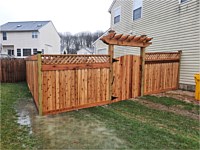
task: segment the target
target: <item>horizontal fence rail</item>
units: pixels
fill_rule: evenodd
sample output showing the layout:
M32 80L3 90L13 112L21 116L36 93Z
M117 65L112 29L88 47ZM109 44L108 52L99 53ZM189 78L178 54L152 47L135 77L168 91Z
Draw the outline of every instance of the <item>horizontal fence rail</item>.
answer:
M1 58L0 61L0 81L5 83L10 83L26 81L26 61L24 59L10 58Z
M141 94L141 57L130 55L124 56L111 60L109 55L43 55L39 54L38 56L32 56L26 59L27 75L27 82L33 96L38 109L39 109L40 114L52 114L101 105L107 104L140 96ZM145 70L144 77L144 95L157 93L173 89L177 89L178 87L180 60L181 53L146 53L144 69Z
M161 53L156 53L146 53L145 62L145 77L144 82L145 80L144 87L144 94L150 94L163 92L169 90L178 89L179 80L179 76L180 62L181 52Z

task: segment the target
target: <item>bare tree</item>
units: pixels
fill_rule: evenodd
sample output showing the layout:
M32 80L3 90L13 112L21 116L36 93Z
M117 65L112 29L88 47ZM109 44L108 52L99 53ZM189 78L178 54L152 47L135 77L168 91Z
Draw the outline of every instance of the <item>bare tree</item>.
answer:
M94 33L88 32L81 32L74 35L73 36L70 32L60 33L61 39L61 48L64 49L64 48L66 49L68 54L76 54L79 49L85 47L92 48L92 43L98 39L103 33L102 31L98 31Z
M61 47L66 49L68 54L70 53L70 50L73 45L73 38L71 37L73 37L70 32L66 32L62 34L61 35Z

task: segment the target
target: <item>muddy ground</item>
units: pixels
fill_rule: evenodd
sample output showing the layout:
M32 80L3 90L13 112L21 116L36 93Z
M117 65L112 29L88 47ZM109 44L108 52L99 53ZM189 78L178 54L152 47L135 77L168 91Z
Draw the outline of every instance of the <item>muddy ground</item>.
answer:
M195 101L194 95L195 97L195 93L194 92L179 90L172 90L174 91L169 91L157 94L152 94L159 97L167 96L165 97L171 97L177 99L182 100L186 102L200 105L200 101L196 100Z
M104 123L94 118L88 113L81 110L85 113L81 116L76 116L77 113L73 112L64 113L55 115L43 116L38 116L38 114L34 104L31 99L25 102L27 103L22 102L17 105L17 109L19 117L18 123L22 125L28 125L30 128L30 134L35 134L43 140L42 149L82 149L107 149L126 148L125 144L124 144L123 140L116 136L114 130L107 129L104 124Z
M30 134L35 134L43 140L43 143L41 148L46 149L81 149L114 149L118 148L125 149L126 145L124 141L118 137L116 135L114 130L107 129L104 124L104 123L98 120L85 110L82 110L83 113L81 117L79 113L71 112L54 115L44 116L38 116L38 113L32 99L24 101L22 100L17 104L16 109L19 116L18 123L22 125L26 125L30 127ZM159 96L164 96L171 97L182 100L192 103L199 104L199 102L194 99L194 93L190 92L177 90L178 91L171 91L159 94L153 94ZM189 116L195 119L199 119L199 116L190 112L177 110L177 108L169 108L160 104L157 104L143 100L139 99L134 99L148 106L153 108L160 109L165 111L174 112L185 116Z

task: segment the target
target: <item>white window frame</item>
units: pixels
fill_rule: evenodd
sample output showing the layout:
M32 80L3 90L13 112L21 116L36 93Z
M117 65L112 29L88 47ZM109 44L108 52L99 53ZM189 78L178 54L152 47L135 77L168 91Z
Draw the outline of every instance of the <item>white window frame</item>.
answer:
M120 23L121 19L121 6L117 7L113 10L113 24L115 25L119 23ZM114 23L116 22L114 22L115 18L116 17L119 16L119 22Z
M17 53L17 57L20 57L22 56L22 53L21 48L17 48ZM18 55L19 53L21 55L19 56Z
M141 19L143 16L143 0L134 0L133 3L132 17L133 22L134 21ZM134 12L135 10L140 8L141 6L141 17L136 19L133 19L134 17Z
M32 34L32 38L38 38L38 32L37 31L33 31Z
M31 56L32 54L32 49L30 48L23 48L22 51L22 56ZM24 50L30 50L30 55L24 55Z

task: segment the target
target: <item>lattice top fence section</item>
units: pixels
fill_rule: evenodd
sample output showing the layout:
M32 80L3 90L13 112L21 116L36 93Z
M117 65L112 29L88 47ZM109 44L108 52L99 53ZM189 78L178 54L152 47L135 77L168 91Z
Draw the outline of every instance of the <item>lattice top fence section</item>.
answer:
M161 52L163 53L154 52L156 53L146 53L145 60L146 61L167 61L169 60L174 61L178 61L180 60L180 56L181 56L180 52L166 53Z
M42 64L51 65L58 64L62 65L67 64L88 64L105 63L109 63L109 55L42 55Z

